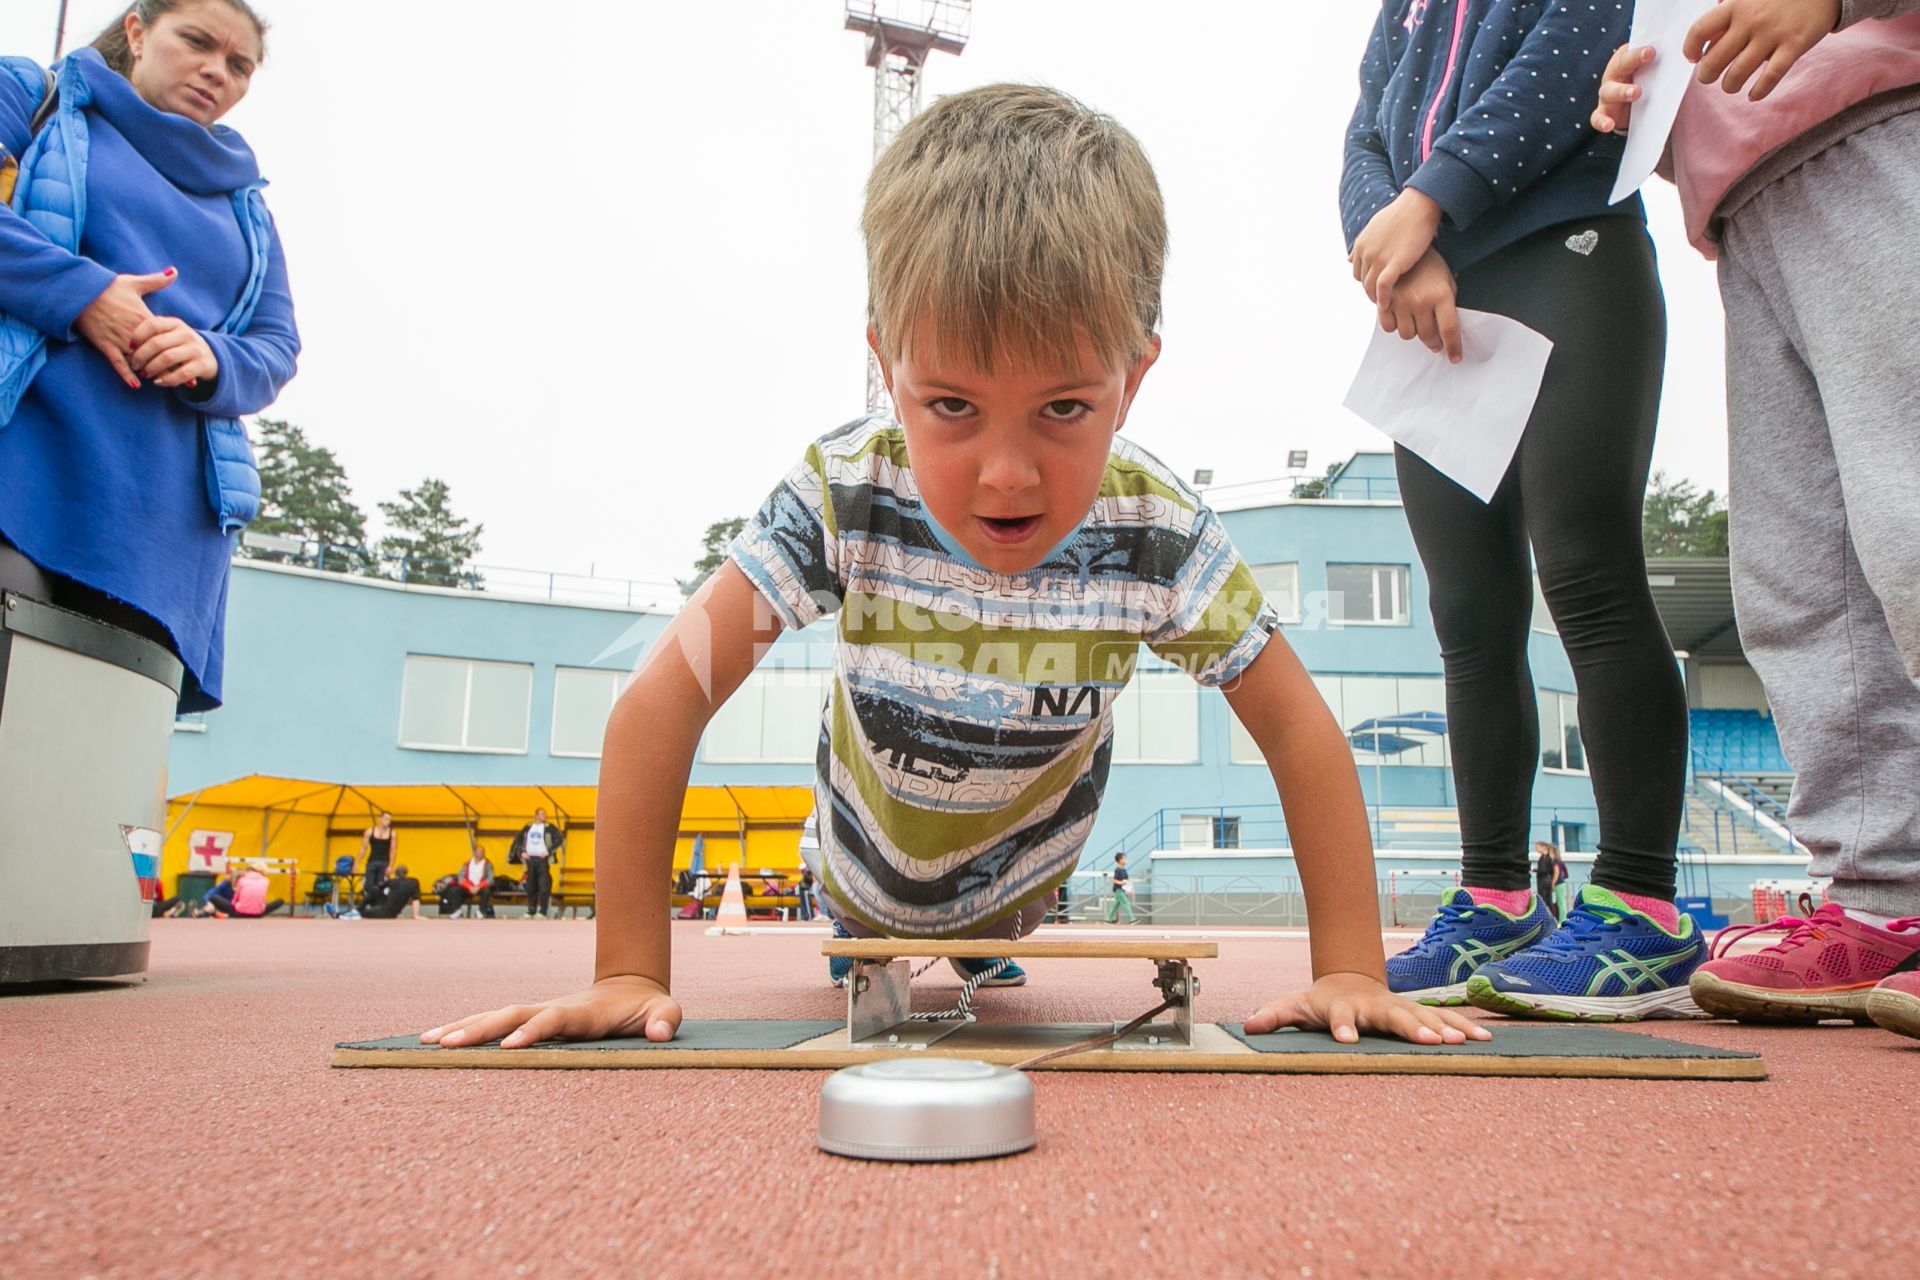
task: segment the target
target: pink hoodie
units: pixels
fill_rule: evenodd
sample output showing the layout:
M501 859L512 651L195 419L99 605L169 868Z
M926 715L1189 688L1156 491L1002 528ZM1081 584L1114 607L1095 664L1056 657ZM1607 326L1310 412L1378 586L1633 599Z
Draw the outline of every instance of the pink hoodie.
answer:
M1717 257L1719 225L1757 192L1843 138L1904 111L1920 109L1920 0L1843 0L1842 28L1804 55L1767 99L1755 104L1743 94L1727 94L1718 86L1692 85L1683 102L1669 146L1671 175L1679 190L1689 239L1709 259ZM1871 14L1898 14L1885 20L1862 20Z

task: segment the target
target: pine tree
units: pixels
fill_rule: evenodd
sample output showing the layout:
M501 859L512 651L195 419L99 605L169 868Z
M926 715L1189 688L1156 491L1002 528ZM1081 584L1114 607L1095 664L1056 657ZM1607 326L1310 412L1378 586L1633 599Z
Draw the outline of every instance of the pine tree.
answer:
M1724 558L1728 553L1727 513L1724 501L1711 489L1701 492L1690 479L1669 480L1663 471L1655 471L1650 478L1643 508L1643 545L1648 557L1685 558Z
M261 486L261 511L250 529L319 544L318 567L345 573L365 563L365 515L351 500L348 479L332 450L311 442L301 428L286 421L263 418L256 420L260 435L257 452ZM290 553L243 546L243 555L283 562L294 558Z
M417 488L402 491L396 501L378 503L382 515L395 531L379 541L379 575L417 584L441 586L478 586L481 578L466 567L477 553L484 525L471 525L451 510L449 486L442 480L427 477Z
M684 595L691 597L727 559L729 543L744 529L745 518L734 518L711 523L702 539L703 555L694 565L694 576L688 580L677 580Z

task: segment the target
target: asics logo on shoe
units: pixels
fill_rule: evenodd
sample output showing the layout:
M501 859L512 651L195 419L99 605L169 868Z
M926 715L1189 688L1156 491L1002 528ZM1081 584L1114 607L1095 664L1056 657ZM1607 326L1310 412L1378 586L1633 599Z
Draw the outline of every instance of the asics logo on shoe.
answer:
M1496 944L1489 944L1478 939L1466 939L1449 944L1457 957L1449 967L1449 982L1461 981L1482 966L1503 959L1517 951L1532 945L1543 934L1542 926L1537 926L1525 934L1508 941Z
M1670 985L1661 975L1666 971L1689 960L1693 955L1692 950L1651 958L1638 957L1623 949L1616 949L1600 958L1600 968L1588 984L1587 995L1597 997L1608 978L1618 978L1624 990L1621 994L1633 994L1646 988L1663 989Z

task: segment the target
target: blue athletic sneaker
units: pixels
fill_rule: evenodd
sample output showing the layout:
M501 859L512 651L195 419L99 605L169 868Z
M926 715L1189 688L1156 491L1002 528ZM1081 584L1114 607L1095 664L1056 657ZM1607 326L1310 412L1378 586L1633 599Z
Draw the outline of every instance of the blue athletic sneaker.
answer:
M1024 971L1011 958L993 959L950 959L949 964L963 980L970 980L977 974L992 971L998 966L998 971L978 984L981 987L1015 987L1024 985L1026 978Z
M851 957L829 957L829 969L831 985L837 988L844 987L851 973L854 962ZM845 940L853 937L836 918L830 921L832 938Z
M1476 904L1466 888L1449 889L1422 938L1411 948L1387 960L1388 986L1392 992L1426 1005L1465 1005L1467 981L1481 966L1506 957L1546 938L1555 928L1555 919L1538 895L1532 895L1532 910L1519 918L1491 905Z
M1681 915L1678 932L1670 932L1605 889L1590 885L1581 890L1577 902L1558 931L1538 945L1480 969L1467 982L1468 1001L1476 1007L1506 1014L1583 1021L1635 1021L1645 1018L1707 1018L1687 989L1693 971L1710 957L1706 937L1689 916Z
M968 960L950 959L949 963L963 979L970 979L974 974L1002 966L993 976L980 983L980 987L1013 987L1023 985L1027 979L1024 972L1012 959L994 960ZM851 974L854 962L851 957L829 957L829 972L832 985L837 988L844 987ZM850 939L854 936L836 919L831 921L832 936L837 939Z

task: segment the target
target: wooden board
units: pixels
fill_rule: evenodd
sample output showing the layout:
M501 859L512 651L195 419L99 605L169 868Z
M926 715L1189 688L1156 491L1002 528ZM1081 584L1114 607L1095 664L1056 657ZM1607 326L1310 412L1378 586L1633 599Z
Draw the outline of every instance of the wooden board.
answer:
M1036 1070L1300 1074L1365 1074L1729 1080L1765 1080L1766 1068L1759 1056L1590 1025L1498 1026L1492 1041L1434 1048L1371 1036L1349 1047L1323 1033L1294 1031L1244 1038L1237 1024L1196 1024L1194 1046L1093 1051L1053 1061ZM665 1044L618 1040L503 1050L494 1045L454 1050L424 1046L413 1036L338 1045L331 1060L335 1067L530 1069L833 1069L898 1056L966 1057L1005 1065L1112 1030L1111 1024L970 1024L924 1050L852 1049L843 1026L827 1023L736 1021L683 1024L679 1038Z
M919 939L872 938L868 939L830 939L822 945L823 956L877 959L926 958L992 959L1001 958L1116 958L1162 960L1216 959L1218 955L1217 942L1129 940L1113 941L1086 939Z

